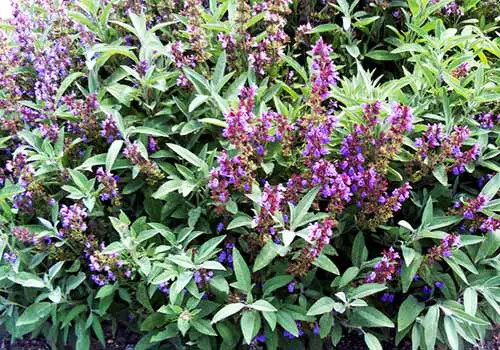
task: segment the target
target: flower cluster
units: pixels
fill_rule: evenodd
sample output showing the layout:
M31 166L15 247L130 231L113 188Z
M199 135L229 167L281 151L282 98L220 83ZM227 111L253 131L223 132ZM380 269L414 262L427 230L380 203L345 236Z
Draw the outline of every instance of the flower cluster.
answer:
M464 62L459 65L459 66L452 70L452 76L456 78L460 78L467 77L471 69L471 66L469 62Z
M274 216L281 208L283 200L283 193L284 189L281 184L273 186L266 182L264 186L263 192L258 202L260 209L259 214L253 218L253 223L257 230L260 234L267 233L274 237L275 233L273 214Z
M96 176L97 182L102 185L102 189L99 196L102 201L108 201L110 200L113 205L119 205L120 201L120 196L118 190L117 182L119 181L119 177L117 175L113 175L110 171L105 170L101 167L99 167L96 172Z
M493 216L488 216L482 213L482 209L488 204L488 198L480 193L476 198L471 199L465 202L459 201L455 202L454 207L450 210L452 214L458 215L462 215L467 221L461 225L461 231L467 231L471 233L478 232L492 232L499 228L500 228L500 218Z
M219 252L217 259L221 264L223 264L229 268L232 269L233 265L233 260L232 251L234 247L234 244L230 242L227 242L224 247L224 249Z
M203 9L201 0L186 0L184 3L184 8L181 14L187 18L186 32L189 38L190 48L195 54L196 60L199 62L204 61L209 58L209 54L207 50L208 43L205 30L202 26L202 13Z
M69 207L63 204L59 212L62 227L59 231L61 237L68 237L68 235L79 234L84 233L87 229L87 225L86 220L88 215L86 209L75 203Z
M452 249L457 248L461 246L461 241L459 235L451 234L447 234L441 241L440 245L430 248L427 256L427 260L431 265L435 261L439 260L441 256L447 258L452 256Z
M96 114L98 110L99 104L97 99L97 95L94 93L88 95L85 100L76 98L74 94L64 96L62 99L63 103L67 106L68 110L74 118L73 121L68 121L67 126L68 131L77 136L82 138L82 139L86 144L99 139L99 126Z
M17 255L13 252L5 252L3 255L3 260L12 265L16 263L17 259Z
M101 123L101 126L100 135L105 138L107 143L111 143L116 139L120 137L121 135L118 129L116 121L110 113Z
M479 124L481 128L486 129L493 129L496 125L500 125L500 113L496 116L493 112L489 112L487 113L481 113L479 114L474 116L474 120L476 120Z
M157 164L147 159L147 152L144 148L144 146L137 141L134 142L127 145L123 152L124 156L132 162L139 170L145 177L146 183L153 184L163 179L164 175L160 168L159 168Z
M290 8L291 0L268 0L257 3L253 6L253 16L264 12L264 20L266 27L267 37L261 40L249 36L248 34L244 35L249 43L251 43L251 52L248 56L248 60L258 75L263 76L267 70L272 69L273 65L284 55L283 50L284 46L289 39L284 30L286 22L285 16L291 12Z
M273 111L262 112L257 118L253 111L255 103L255 87L243 87L240 91L238 108L230 110L225 116L227 126L223 131L223 136L228 139L234 150L230 153L238 152L232 157L225 149L217 158L219 169L212 169L208 186L211 190L213 200L220 205L229 201L229 188L239 191L249 192L255 177L255 170L262 161L268 144L274 142L280 142L284 153L288 153L292 144L294 125L284 116Z
M376 283L382 283L393 280L395 274L398 266L400 262L400 258L399 254L391 246L388 251L384 250L383 255L380 261L375 264L374 269L367 277L366 281L369 283L375 282Z
M158 290L160 290L163 294L168 295L170 294L170 283L168 282L163 282L158 285Z
M464 143L470 136L470 130L466 127L455 127L453 134L446 134L443 130L443 125L439 124L431 124L421 137L414 142L417 149L417 156L415 161L419 166L420 175L426 175L431 169L435 169L439 164L443 164L448 158L453 158L454 162L446 168L452 170L453 175L459 175L465 171L465 165L478 158L480 150L479 144L475 144L468 150L462 150Z
M96 248L93 243L87 242L86 245L85 256L87 259L92 281L99 286L101 286L115 282L117 279L130 278L131 276L131 272L124 260L121 259L118 253L108 253L104 252L105 246L104 241Z
M316 105L320 103L328 97L330 87L337 84L339 77L332 60L330 57L332 50L331 46L325 43L322 37L320 38L313 47L312 50L313 59L311 69L311 82L312 86L310 99L312 104Z
M326 219L321 223L315 223L309 227L308 240L312 245L310 252L311 256L315 258L319 256L324 247L329 244L332 233L332 228L334 225L334 221L331 219Z
M17 183L24 188L28 190L31 184L34 179L34 170L32 165L27 162L27 154L22 151L16 153L11 160L6 161L4 169L0 169L0 184L4 183L5 179L7 179L13 183Z
M41 241L34 232L31 232L28 228L24 227L15 227L11 229L11 234L19 240L27 244L34 245L40 248L42 248L43 244L46 243L50 243L50 238L46 237Z
M201 269L194 272L194 280L197 285L199 289L204 289L208 284L212 278L214 274L213 271L209 271L204 269Z

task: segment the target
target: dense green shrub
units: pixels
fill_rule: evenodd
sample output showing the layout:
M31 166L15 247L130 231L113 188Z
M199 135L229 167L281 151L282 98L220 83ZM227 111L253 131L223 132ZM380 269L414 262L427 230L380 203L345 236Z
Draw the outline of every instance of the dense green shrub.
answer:
M90 349L92 339L106 345L105 332L122 328L141 337L135 349L162 348L224 349L239 348L293 349L350 348L345 339L362 338L369 349L405 347L432 349L442 346L460 350L465 344L482 345L499 321L500 170L500 48L494 10L476 0L346 1L257 1L21 0L14 5L13 18L1 24L0 43L0 235L0 321L13 338L43 336L52 348Z

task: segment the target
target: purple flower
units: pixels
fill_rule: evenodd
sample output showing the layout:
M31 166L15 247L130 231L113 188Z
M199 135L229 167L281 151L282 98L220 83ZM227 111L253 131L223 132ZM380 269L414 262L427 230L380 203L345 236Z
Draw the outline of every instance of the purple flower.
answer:
M289 283L287 287L289 293L293 293L295 289L296 282L294 281L293 281Z
M225 223L221 222L217 224L217 229L216 229L219 234L224 228L224 224Z
M373 272L368 275L367 282L371 283L372 282L382 283L388 280L392 280L394 275L396 271L396 268L399 263L400 258L398 253L394 251L393 247L390 247L388 251L383 251L383 255L381 261L375 264Z
M263 334L259 334L253 338L252 342L259 343L265 343L266 339L266 336Z
M481 113L473 117L480 125L481 128L486 129L493 129L495 125L500 125L500 114L496 115L492 112L487 112L489 113Z
M148 151L150 152L154 152L158 149L156 140L151 136L149 136L148 141Z
M381 298L381 301L387 303L393 303L394 301L394 294L390 293L384 293Z
M106 171L101 167L99 167L96 172L96 178L98 182L103 185L103 189L101 191L99 196L102 201L112 200L114 204L118 204L119 200L119 195L118 191L117 182L119 178L118 176L113 176L111 172L107 170Z
M109 114L105 120L101 123L101 129L100 134L101 136L106 138L106 142L108 143L112 143L114 139L119 138L121 135L119 131L115 120L111 114Z
M85 232L87 229L87 225L85 221L87 217L87 211L78 204L74 204L69 207L63 204L59 212L61 219L63 229L61 231L62 234L70 232Z
M330 57L332 50L331 45L325 44L321 36L312 49L313 59L311 69L311 83L312 81L311 99L321 101L326 99L329 93L329 86L336 85L339 78L339 76Z
M165 283L160 283L158 286L158 288L163 294L168 295L169 295L170 291L169 287L169 283L167 282L163 282Z
M3 254L3 258L4 260L12 265L13 264L17 261L17 255L13 252L6 252Z
M444 287L444 283L440 281L439 281L435 282L435 284L436 288L441 289Z
M298 329L298 337L300 337L304 335L304 331L303 331L301 323L299 321L295 321L296 324ZM295 339L296 337L291 333L285 330L282 335L290 339Z

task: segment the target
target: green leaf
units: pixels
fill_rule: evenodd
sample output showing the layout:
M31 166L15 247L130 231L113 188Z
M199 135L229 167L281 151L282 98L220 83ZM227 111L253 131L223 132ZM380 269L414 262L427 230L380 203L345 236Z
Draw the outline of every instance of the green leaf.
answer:
M277 276L272 278L265 281L263 285L263 290L264 296L267 295L280 288L283 287L293 280L293 276L289 275L280 275L282 276Z
M107 153L106 158L106 169L107 171L111 171L116 159L119 154L124 142L123 140L115 140L111 145Z
M122 104L126 106L126 107L130 107L130 105L132 101L136 96L138 92L138 90L129 86L121 84L116 83L112 85L107 87L106 86L106 90Z
M478 317L474 316L471 315L465 312L458 307L456 305L447 304L446 307L442 307L445 311L446 314L452 314L456 317L466 322L482 326L488 326L489 324L488 322Z
M271 240L266 243L266 244L260 251L258 255L255 260L255 262L253 268L253 272L260 270L270 264L278 254L278 250L276 244Z
M177 322L177 327L184 337L189 330L191 326L191 324L190 319L186 319L182 317L178 317Z
M228 125L227 124L225 121L213 118L204 118L197 120L202 123L209 124L225 128L227 128Z
M58 89L55 98L55 104L57 107L62 96L70 85L77 79L84 75L83 73L79 72L74 72L69 75L63 80Z
M372 23L377 20L381 16L369 16L371 17L366 17L359 20L355 23L352 25L355 27L364 27Z
M199 168L204 169L208 168L208 165L201 159L190 151L181 146L175 144L169 143L168 142L167 146L184 159L190 163L198 167Z
M454 320L450 317L449 316L445 316L444 321L444 327L448 342L449 345L452 350L457 350L459 349L459 345L458 336Z
M365 333L364 336L364 340L369 349L370 350L383 350L382 346L380 342L376 336L370 333Z
M191 321L191 325L199 332L206 335L211 336L217 336L217 334L213 328L212 327L210 321L202 319L198 319L200 320L193 320Z
M430 195L425 206L422 216L422 222L421 227L425 227L430 223L432 222L433 216L433 203L432 198Z
M433 217L432 221L427 227L428 230L431 231L435 230L455 224L463 220L463 217L459 216L436 216L434 217Z
M179 190L182 186L184 182L184 181L176 179L177 180L173 180L166 182L158 188L158 190L153 193L152 197L156 199L165 199L166 196L171 192Z
M76 350L89 350L90 348L90 336L88 331L82 331L81 333L77 333Z
M101 324L97 318L95 316L92 321L92 328L97 338L103 346L106 346L106 343L104 333Z
M297 205L290 220L291 231L302 225L302 221L308 212L317 195L319 191L319 186L309 191L300 201Z
M290 66L301 76L305 83L309 81L308 76L304 68L295 60L289 56L287 55L285 55L281 58Z
M413 16L416 16L418 13L420 8L419 4L419 0L408 0L408 5Z
M220 53L215 67L212 79L217 90L220 88L219 85L222 81L224 74L226 66L226 54L227 53L224 52Z
M331 312L333 310L335 302L332 298L326 296L321 298L313 304L307 313L307 316L313 316Z
M96 299L104 298L113 294L115 290L116 285L106 285L102 287L101 287L98 292L96 296Z
M61 325L61 328L64 328L66 326L73 320L81 313L87 310L87 306L85 305L80 304L73 307L67 312L65 313L64 318Z
M416 255L413 260L410 266L403 265L402 268L401 276L403 289L403 293L406 293L411 285L413 278L417 272L423 260L423 256L418 253L416 253Z
M234 270L236 277L237 282L232 284L236 288L241 290L250 295L251 287L251 277L249 269L246 263L240 253L236 248L233 248L233 264Z
M80 272L76 275L72 275L68 277L66 285L66 293L68 293L73 290L77 288L86 278L86 277L85 273L81 272Z
M350 267L343 273L343 274L340 279L339 283L339 287L341 288L345 286L353 280L357 276L359 272L359 268L354 266Z
M424 319L423 325L424 327L424 333L425 343L428 349L434 349L435 344L437 335L439 319L439 305L432 305L429 309Z
M480 194L484 195L485 196L490 200L496 195L500 188L500 173L498 173L492 178L491 178L483 188Z
M261 326L261 320L258 312L254 311L245 311L242 315L240 322L241 330L246 343L250 344L252 340L257 334Z
M311 29L308 33L312 34L319 33L334 31L340 29L340 28L337 24L333 23L327 23L325 24L321 24Z
M45 285L42 279L41 279L37 276L31 273L26 272L22 271L24 272L20 272L14 276L9 278L11 281L24 287L33 288L43 288L46 286Z
M445 260L454 272L467 284L469 284L465 275L462 269L456 262L449 258L443 257L443 260Z
M434 176L443 186L447 186L448 184L448 178L445 165L441 165L432 170L432 172Z
M206 242L201 245L195 258L195 262L198 263L202 262L210 258L213 254L219 244L224 240L226 236L224 235L212 238Z
M353 243L351 254L351 259L354 265L360 267L367 259L368 255L368 251L366 247L363 233L360 230L356 236Z
M352 299L357 298L363 298L367 296L375 294L388 288L384 285L383 284L371 283L366 283L354 289L350 294Z
M148 310L153 313L153 308L149 299L148 293L145 285L143 284L139 284L137 285L136 296L138 302Z
M331 313L327 313L329 314L323 314L320 318L319 324L320 328L320 334L321 340L325 338L330 334L334 321L333 317Z
M341 273L340 272L335 264L329 259L327 255L322 252L319 256L313 263L313 265L319 267L324 270L334 274L338 275Z
M162 341L167 339L172 338L178 334L178 332L177 325L173 324L168 324L165 329L157 333L151 337L151 343L161 342ZM194 323L193 321L193 327L194 325L195 321ZM198 330L196 327L195 328Z
M211 96L202 95L198 95L193 99L189 105L188 110L189 113L191 113L195 110L201 105L207 101L210 97Z
M230 230L241 227L251 227L252 223L252 218L249 216L243 213L239 213L227 226L227 230Z
M184 67L183 70L187 78L188 78L195 88L199 95L210 95L210 89L208 81L201 75L198 73L187 67Z
M403 255L405 263L406 266L410 266L411 262L412 262L416 255L416 254L415 250L404 245L403 244L402 249Z
M393 328L394 324L387 316L380 311L373 307L367 306L369 307L362 307L356 308L353 312L351 316L351 321L354 323L364 327L384 327Z
M294 319L289 312L281 310L277 312L277 320L280 325L286 330L296 337L298 337L298 335L299 331Z
M477 310L478 302L478 296L476 290L472 287L470 287L464 290L464 308L466 313L475 316Z
M365 55L365 56L378 61L394 61L400 59L400 57L398 54L394 54L388 51L384 50L374 50L369 52Z
M48 302L43 302L39 303L32 304L26 308L19 318L17 319L16 323L16 327L21 327L31 325L36 323L40 321L49 316L52 309L52 304Z
M401 305L398 314L397 321L398 327L398 331L402 331L411 325L416 319L426 306L422 303L419 303L416 298L410 295L405 300Z
M264 312L276 312L277 310L273 305L265 300L261 299L262 300L258 300L252 304L247 306L253 309Z
M234 303L225 306L215 314L211 322L213 324L222 320L232 315L237 313L245 307L245 304L241 303Z

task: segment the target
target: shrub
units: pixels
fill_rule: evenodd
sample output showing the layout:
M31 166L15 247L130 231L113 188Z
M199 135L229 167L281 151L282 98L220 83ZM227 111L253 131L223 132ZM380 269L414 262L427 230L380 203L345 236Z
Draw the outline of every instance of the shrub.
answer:
M218 1L21 0L14 5L12 18L2 24L0 58L1 85L0 254L1 322L12 338L43 337L52 348L89 349L95 339L106 348L108 334L121 329L141 337L135 348L280 349L353 348L361 338L370 350L410 346L414 349L462 348L465 343L483 346L499 321L500 176L499 39L494 37L496 22L485 22L479 1L422 0L400 1Z

